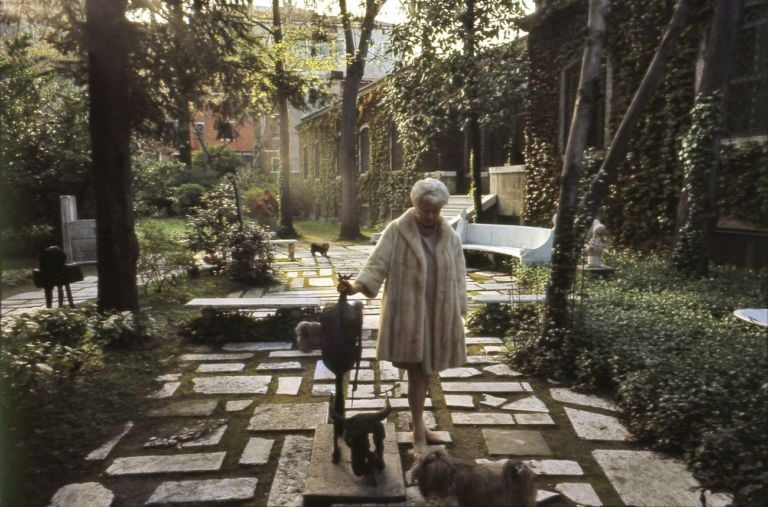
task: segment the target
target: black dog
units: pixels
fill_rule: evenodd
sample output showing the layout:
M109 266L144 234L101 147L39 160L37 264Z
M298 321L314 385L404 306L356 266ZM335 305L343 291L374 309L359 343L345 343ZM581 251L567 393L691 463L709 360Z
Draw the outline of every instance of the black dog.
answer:
M327 253L329 249L329 243L311 243L310 250L313 257L318 253L327 258L328 257Z

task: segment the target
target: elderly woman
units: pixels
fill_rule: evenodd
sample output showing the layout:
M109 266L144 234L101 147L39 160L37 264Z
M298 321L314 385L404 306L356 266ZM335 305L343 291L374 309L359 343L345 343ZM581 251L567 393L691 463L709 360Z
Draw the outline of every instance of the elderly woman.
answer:
M374 298L386 280L382 301L377 356L379 360L387 360L408 371L408 397L412 420L414 449L421 450L426 444L441 443L435 435L425 429L423 412L430 375L434 372L466 363L466 351L462 315L466 313L465 262L459 237L440 215L440 210L448 202L449 194L445 184L433 178L427 178L416 182L411 191L412 207L387 226L370 257L354 282L341 281L337 290L350 295L360 292Z

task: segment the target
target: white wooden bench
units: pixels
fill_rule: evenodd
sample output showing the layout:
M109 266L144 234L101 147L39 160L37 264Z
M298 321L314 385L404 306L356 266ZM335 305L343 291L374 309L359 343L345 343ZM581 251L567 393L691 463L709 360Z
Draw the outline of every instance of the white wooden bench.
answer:
M471 223L463 218L457 222L456 230L462 240L462 248L466 250L481 251L518 257L522 265L539 264L548 264L551 259L551 253L554 235L554 229L522 226L491 224L479 224Z
M316 297L262 297L260 298L198 298L190 300L185 306L192 308L196 308L218 310L236 310L274 308L287 308L285 307L301 308L310 307L319 309L322 304L321 299Z
M288 250L289 259L294 261L295 257L295 245L298 241L294 239L270 239L270 243L274 245L286 245Z

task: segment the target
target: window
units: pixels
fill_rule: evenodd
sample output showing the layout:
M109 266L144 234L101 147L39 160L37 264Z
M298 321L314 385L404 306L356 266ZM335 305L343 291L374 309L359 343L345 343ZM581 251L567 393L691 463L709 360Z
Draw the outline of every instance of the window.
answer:
M303 161L302 159L303 165L303 176L306 180L309 176L309 151L307 146L305 145L303 148L303 154L302 152Z
M271 171L274 175L274 173L279 173L280 169L280 158L278 157L272 157L271 160Z
M313 174L315 178L320 178L320 144L318 140L314 144L313 163L314 161L313 170L314 168Z
M397 128L395 122L390 120L388 132L389 164L389 170L394 171L402 169L402 147L400 143Z
M560 152L565 153L569 132L577 97L581 66L581 61L576 61L567 66L561 73L561 96L560 101L561 105L560 118ZM606 80L606 67L604 63L601 67L601 77L598 83L599 89L597 90L595 107L593 109L587 139L586 147L604 148L604 137L606 102L605 98Z
M741 28L735 42L734 61L730 80L724 102L724 122L728 134L734 137L742 137L768 134L768 2L763 1L745 5L743 15Z
M217 140L226 140L230 141L237 138L237 132L236 127L234 121L218 121L218 127Z
M368 126L365 126L360 129L358 136L359 158L358 165L359 163L359 171L362 175L367 172L369 168L370 154L370 149L369 130Z

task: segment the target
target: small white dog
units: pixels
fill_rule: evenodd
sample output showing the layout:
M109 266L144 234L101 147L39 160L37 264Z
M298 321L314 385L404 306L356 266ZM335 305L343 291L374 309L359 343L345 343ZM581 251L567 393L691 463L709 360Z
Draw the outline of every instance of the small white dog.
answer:
M311 350L321 348L322 344L322 330L320 322L306 321L300 321L295 329L297 348L303 352L310 352Z

